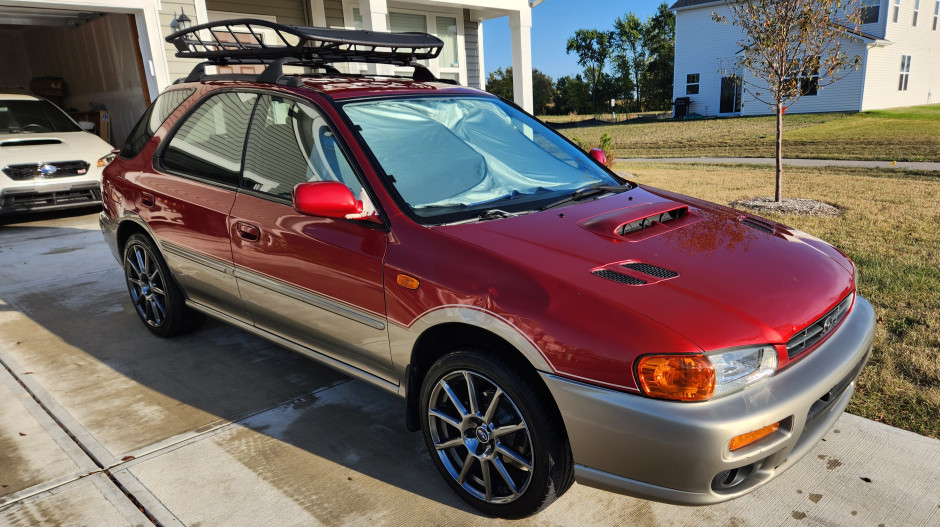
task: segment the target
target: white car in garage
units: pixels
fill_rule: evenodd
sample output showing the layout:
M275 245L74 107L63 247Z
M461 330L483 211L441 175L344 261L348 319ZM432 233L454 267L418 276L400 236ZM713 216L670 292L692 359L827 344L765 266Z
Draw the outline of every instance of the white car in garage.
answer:
M0 93L0 214L60 209L93 205L101 203L100 183L102 170L113 158L112 147L96 135L88 132L65 113L49 101L30 95Z

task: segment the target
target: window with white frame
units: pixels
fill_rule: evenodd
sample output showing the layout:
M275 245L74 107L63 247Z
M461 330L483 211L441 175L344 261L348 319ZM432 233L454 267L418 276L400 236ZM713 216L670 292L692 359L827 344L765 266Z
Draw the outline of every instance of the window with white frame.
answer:
M940 0L938 0L935 4L935 10L933 20L933 24L932 29L933 31L937 31L938 25L938 19L940 19Z
M438 58L430 60L417 61L428 68L438 78L464 82L461 66L463 35L462 13L456 10L452 13L444 12L430 12L396 8L395 6L389 6L388 21L388 30L392 32L418 32L429 33L444 41L444 46ZM344 2L347 27L363 29L361 10L355 6L358 2ZM396 68L396 74L409 75L411 68ZM359 72L366 70L364 65L359 65Z
M892 21L893 23L897 23L899 19L900 4L900 0L894 0L893 12Z
M914 6L912 22L912 26L917 27L919 8L920 0L915 0L914 2Z
M687 74L686 91L685 90L686 95L690 95L699 94L700 80L700 73L695 73L693 74Z
M858 8L858 12L861 24L877 23L879 19L879 16L881 0L861 0Z
M898 90L901 91L907 91L908 85L911 61L911 55L901 55L901 61L900 74Z
M807 58L803 66L799 71L795 71L789 76L784 78L785 83L792 81L799 85L800 94L803 96L814 96L818 94L819 84L819 69L820 65L819 56Z

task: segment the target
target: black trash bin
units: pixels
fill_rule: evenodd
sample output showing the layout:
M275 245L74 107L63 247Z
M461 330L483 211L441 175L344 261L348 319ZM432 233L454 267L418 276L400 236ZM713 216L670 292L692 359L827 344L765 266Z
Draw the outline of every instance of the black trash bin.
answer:
M674 118L683 118L688 115L688 111L690 104L690 97L676 97L674 104Z

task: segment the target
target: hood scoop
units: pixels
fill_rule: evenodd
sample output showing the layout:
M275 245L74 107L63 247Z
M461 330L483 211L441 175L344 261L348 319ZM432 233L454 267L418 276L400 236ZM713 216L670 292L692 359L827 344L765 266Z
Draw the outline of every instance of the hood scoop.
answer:
M58 139L47 139L33 139L11 140L0 142L0 148L24 146L35 146L61 144L63 142Z
M612 211L582 220L579 224L582 228L617 241L639 241L696 222L699 218L690 211L688 206L673 202L659 202L642 204Z
M775 234L776 228L772 225L766 222L762 221L758 219L747 216L741 216L739 219L740 222L748 226L764 232L770 234Z
M627 285L644 285L657 283L664 280L677 277L680 273L647 263L630 261L631 262L616 262L590 271L596 276Z

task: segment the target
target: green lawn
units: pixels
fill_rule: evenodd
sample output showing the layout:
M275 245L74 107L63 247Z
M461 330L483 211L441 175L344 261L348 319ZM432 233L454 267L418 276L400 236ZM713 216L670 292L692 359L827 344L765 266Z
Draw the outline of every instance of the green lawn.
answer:
M828 202L845 209L839 217L804 217L765 214L773 219L820 237L845 251L859 266L859 292L873 303L878 318L873 356L860 378L857 391L848 409L851 413L940 439L940 266L940 173L914 171L835 168L788 167L784 175L785 195ZM619 164L614 168L634 174L631 180L721 203L758 196L773 195L773 168L744 165L704 165L647 163ZM879 117L866 114L822 122L818 126L838 126L841 121L863 122ZM910 118L919 124L918 108ZM892 111L890 119L905 120Z
M940 161L940 104L856 113L792 114L784 117L784 156L798 158L907 161ZM613 139L614 152L617 157L774 157L775 116L735 118L680 121L635 122L565 129L560 131L568 137L576 137L592 146L598 144L603 133L609 133ZM563 123L566 116L551 121Z

